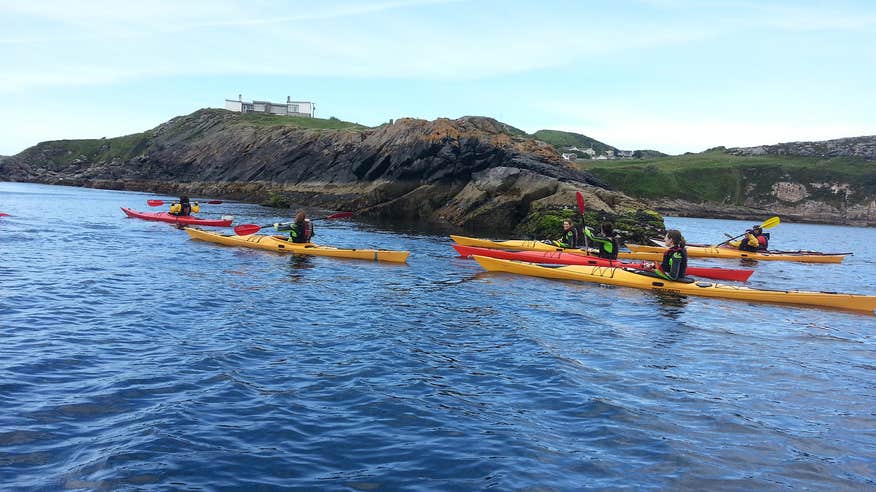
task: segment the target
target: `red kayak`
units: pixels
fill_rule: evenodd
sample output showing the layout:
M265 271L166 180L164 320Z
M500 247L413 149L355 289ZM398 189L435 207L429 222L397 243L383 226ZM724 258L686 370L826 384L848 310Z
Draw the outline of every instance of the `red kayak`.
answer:
M165 212L142 212L122 207L123 212L129 217L133 217L153 221L159 221L177 224L192 225L223 227L227 227L231 225L233 219L204 219L193 216L178 216Z
M474 255L484 256L501 259L514 260L545 264L584 265L613 267L642 268L643 263L624 262L591 256L563 252L519 251L508 251L496 249L474 247L452 244L453 248L463 257ZM753 274L753 270L739 269L709 268L688 266L686 272L689 275L721 280L746 281Z

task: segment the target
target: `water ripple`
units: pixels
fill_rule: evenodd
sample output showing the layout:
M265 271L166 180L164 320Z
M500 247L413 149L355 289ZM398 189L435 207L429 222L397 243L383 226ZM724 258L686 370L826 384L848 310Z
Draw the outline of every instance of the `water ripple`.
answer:
M473 261L457 258L445 237L400 233L347 221L327 223L319 229L321 242L413 250L408 265L389 265L227 248L193 241L171 226L123 218L118 207L142 204L151 194L0 183L4 201L17 211L42 209L39 204L58 197L64 208L0 223L0 337L0 481L7 490L191 490L250 489L455 490L706 489L710 490L779 489L859 490L876 488L872 450L876 441L873 318L847 313L700 298L668 297L635 290L485 273ZM874 292L874 230L842 228L842 234L822 234L827 249L861 245L847 265L756 264L752 286ZM228 202L212 210L259 223L281 220L273 210ZM779 241L790 250L825 227L783 223ZM696 233L721 235L729 222L673 218L673 225Z

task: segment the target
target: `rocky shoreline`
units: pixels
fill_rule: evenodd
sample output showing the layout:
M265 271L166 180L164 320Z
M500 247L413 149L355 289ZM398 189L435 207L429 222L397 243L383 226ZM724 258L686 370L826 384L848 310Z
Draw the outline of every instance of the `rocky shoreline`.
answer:
M780 216L783 221L790 222L820 224L836 224L863 227L869 227L876 226L876 202L867 207L859 206L850 207L844 210L827 207L821 202L811 202L798 207L790 207L780 204L767 207L750 207L724 206L708 203L694 203L681 200L670 199L650 200L649 203L653 209L666 216L709 218L716 219L749 220L760 221L772 216Z
M144 134L97 141L59 141L42 143L0 163L0 179L160 193L172 195L185 194L263 203L271 195L280 195L294 205L356 212L359 216L381 220L450 225L461 231L504 237L548 237L559 234L561 219L576 216L576 192L583 193L587 207L585 222L596 227L601 220L617 221L628 240L640 240L662 232L662 216L648 210L647 205L622 193L605 189L599 179L568 166L551 146L533 139L510 134L507 126L487 117L428 120L403 119L372 129L323 130L297 127L277 118L277 124L251 124L237 113L207 109L176 118Z

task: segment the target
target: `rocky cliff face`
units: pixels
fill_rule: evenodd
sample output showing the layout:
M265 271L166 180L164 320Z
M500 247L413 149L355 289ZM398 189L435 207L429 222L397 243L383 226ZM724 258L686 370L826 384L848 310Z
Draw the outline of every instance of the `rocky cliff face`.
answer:
M223 110L205 109L170 121L143 134L105 140L44 142L0 163L0 178L13 180L230 198L260 202L272 193L287 196L294 205L353 211L362 215L385 219L449 223L461 228L503 234L538 233L535 229L542 211L560 210L575 205L575 190L584 193L588 208L609 217L633 214L645 205L620 193L608 191L598 179L567 166L551 146L536 140L510 134L507 126L490 118L470 117L429 121L405 118L376 128L332 130L301 128L280 117L256 123L242 115ZM662 217L643 225L649 235L662 226Z
M728 148L727 152L734 155L783 155L826 158L841 157L853 157L867 160L876 161L876 136L863 136L857 137L811 142L794 142L743 148Z

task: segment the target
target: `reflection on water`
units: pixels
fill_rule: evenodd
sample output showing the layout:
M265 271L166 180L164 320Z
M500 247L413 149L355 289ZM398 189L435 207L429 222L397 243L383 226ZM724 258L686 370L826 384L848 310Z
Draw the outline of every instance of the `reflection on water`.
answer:
M684 312L684 308L688 302L688 297L686 296L669 292L656 291L652 291L652 294L656 299L663 313L669 317L676 318Z

